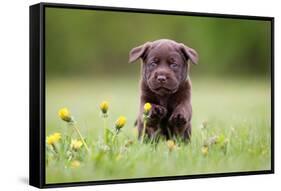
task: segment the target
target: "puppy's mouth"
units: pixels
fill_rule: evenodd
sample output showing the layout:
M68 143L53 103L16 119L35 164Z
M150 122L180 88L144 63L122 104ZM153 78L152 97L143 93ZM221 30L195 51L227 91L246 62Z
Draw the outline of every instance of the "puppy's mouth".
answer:
M166 87L160 86L162 87L153 88L152 91L160 95L172 94L172 93L176 92L176 89L171 89Z
M156 94L163 96L163 95L167 95L175 93L178 89L178 84L172 81L165 83L159 83L155 81L151 80L149 80L148 79L147 84L150 90Z
M159 91L164 91L171 92L172 90L168 88L164 87L157 87L159 88L155 88L154 90Z

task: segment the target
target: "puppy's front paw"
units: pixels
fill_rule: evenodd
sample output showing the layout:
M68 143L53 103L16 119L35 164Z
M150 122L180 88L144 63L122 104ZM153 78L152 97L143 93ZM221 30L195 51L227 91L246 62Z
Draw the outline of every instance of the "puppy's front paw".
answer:
M153 105L150 115L151 118L154 118L161 119L166 116L167 112L166 108L165 108L162 106L157 105Z
M169 122L171 126L180 127L184 126L187 122L187 121L183 114L179 113L176 113L172 114L172 115L169 120Z

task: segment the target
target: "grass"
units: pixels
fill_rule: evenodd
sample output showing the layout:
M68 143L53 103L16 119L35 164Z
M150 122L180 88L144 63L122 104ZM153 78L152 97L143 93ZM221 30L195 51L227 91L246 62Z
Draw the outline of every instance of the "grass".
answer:
M136 138L136 131L133 125L137 115L139 99L138 80L134 78L130 79L91 79L79 78L70 80L56 78L47 82L46 113L46 135L58 132L62 133L62 139L57 146L60 150L60 158L50 158L46 167L46 183L51 183L120 179L198 174L228 172L266 170L270 169L270 141L271 122L270 103L270 89L269 82L261 79L217 79L211 78L193 79L193 91L192 100L193 110L192 127L193 125L191 143L186 145L176 141L177 148L169 150L165 141L161 141L157 146L150 144L140 144ZM66 156L67 152L63 146L71 133L71 129L58 117L57 112L62 107L68 107L72 113L91 150L88 154L84 148L75 154L76 159L80 161L80 165L74 168L67 167ZM118 136L118 142L113 145L112 151L107 151L102 144L103 124L99 108L99 102L106 100L110 102L108 125L112 127L117 118L121 115L127 116L127 123ZM202 151L202 146L215 137L221 139L221 143L210 145L207 152ZM125 146L129 139L133 141L131 145ZM73 133L72 138L79 138ZM201 129L203 122L206 128Z

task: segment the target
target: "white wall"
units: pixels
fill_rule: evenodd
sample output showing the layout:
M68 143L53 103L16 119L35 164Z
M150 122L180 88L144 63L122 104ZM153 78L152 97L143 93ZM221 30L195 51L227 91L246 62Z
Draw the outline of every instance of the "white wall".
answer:
M39 1L32 0L10 1L12 0L1 1L0 20L0 116L0 190L35 190L35 188L28 186L28 97L29 38L29 5L37 3ZM254 1L238 0L172 0L168 1L160 0L98 0L94 1L88 0L73 1L62 0L60 1L54 0L51 2L56 2L77 4L81 4L145 8L176 10L217 13L271 16L276 17L275 24L275 45L276 49L275 62L275 74L281 73L279 52L281 48L280 36L281 32L281 15L280 6L277 0L258 0ZM209 190L225 190L229 191L246 190L267 190L274 187L280 186L281 179L280 170L280 120L280 104L281 90L279 84L281 81L281 75L276 75L275 81L276 85L276 123L275 127L276 131L276 175L262 175L221 178L201 179L146 183L139 183L90 187L81 187L69 188L69 190L136 190Z

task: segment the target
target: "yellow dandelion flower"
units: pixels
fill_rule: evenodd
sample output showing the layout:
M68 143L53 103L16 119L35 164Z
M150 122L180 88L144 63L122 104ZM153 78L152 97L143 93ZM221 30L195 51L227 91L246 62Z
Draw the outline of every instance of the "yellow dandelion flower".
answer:
M59 133L55 133L53 134L52 134L48 136L47 137L47 143L48 145L52 145L57 142L61 139L61 134Z
M67 108L63 108L59 110L58 113L59 117L63 120L67 122L71 122L72 120L70 112Z
M144 108L144 114L147 115L148 115L149 111L151 110L152 106L150 103L145 103Z
M80 149L83 144L82 141L76 139L72 139L74 140L71 140L71 148L76 150Z
M105 101L104 101L100 104L100 108L103 114L106 114L108 110L109 106L109 102Z
M175 149L176 147L176 145L174 141L172 140L168 140L166 144L167 144L168 149L171 151Z
M115 124L115 126L118 130L122 128L126 123L126 118L124 116L120 116L117 120Z
M207 146L203 146L201 150L202 154L206 156L207 155L209 150Z
M80 166L80 162L77 160L73 160L75 161L72 161L70 165L72 169L73 168L76 168Z

